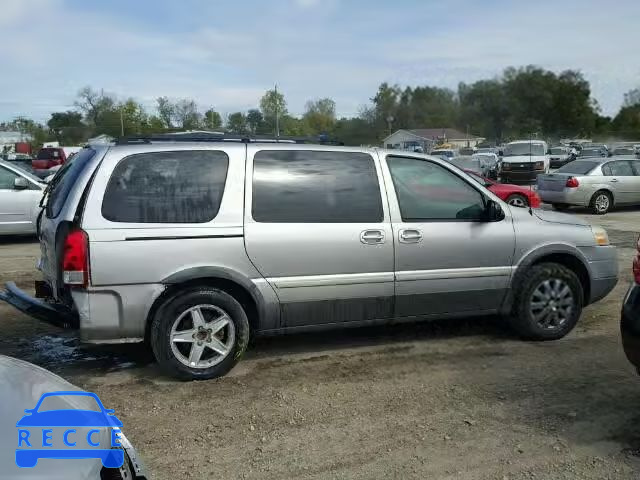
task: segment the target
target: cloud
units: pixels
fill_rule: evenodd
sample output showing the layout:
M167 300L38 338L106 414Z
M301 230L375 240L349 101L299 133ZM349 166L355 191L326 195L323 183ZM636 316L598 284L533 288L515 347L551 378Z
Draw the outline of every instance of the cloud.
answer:
M72 108L76 92L86 84L122 96L132 96L152 108L156 96L193 97L204 107L213 106L224 113L255 107L264 91L276 83L285 94L292 113L301 113L307 99L329 96L336 100L339 115L353 115L373 94L382 81L404 85L435 85L455 88L460 81L468 82L495 76L508 66L535 64L558 71L569 68L582 69L605 113L615 113L625 91L637 86L640 70L632 54L640 48L640 38L635 33L635 19L640 16L640 3L626 0L607 5L607 14L615 18L615 27L603 21L601 4L591 0L540 0L534 4L493 0L478 5L468 0L433 3L405 0L406 6L357 1L320 0L275 0L266 5L261 2L225 4L211 9L208 2L185 0L192 7L176 9L170 3L154 2L153 18L102 4L101 9L84 2L72 5L61 0L4 0L1 21L3 38L15 40L0 42L3 74L0 78L0 121L23 113L45 121L51 111Z

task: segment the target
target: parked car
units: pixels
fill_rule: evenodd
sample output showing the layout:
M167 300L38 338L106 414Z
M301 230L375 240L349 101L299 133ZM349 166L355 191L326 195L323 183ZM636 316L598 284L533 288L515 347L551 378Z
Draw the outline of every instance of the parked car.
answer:
M159 135L147 139L86 148L59 171L48 189L40 224L41 270L44 281L37 285L36 294L47 301L32 298L9 282L0 297L22 311L46 321L79 328L82 341L99 342L148 340L162 369L183 379L206 379L226 374L240 358L251 336L351 326L392 323L395 319L438 318L500 314L509 317L512 326L522 337L537 340L560 339L573 329L584 307L606 296L617 282L617 256L604 230L574 216L535 209L513 208L461 170L440 159L404 151L263 141L226 141L224 136L212 136L209 141L193 142L190 136Z
M571 154L571 149L567 147L563 146L556 146L550 148L549 154L550 162L550 168L558 168L566 164L575 159Z
M562 210L572 206L579 206L588 207L596 214L605 214L614 206L640 204L640 161L632 158L620 157L611 157L599 158L581 159L577 160L568 164L551 174L538 176L538 193L543 201L552 204L555 209Z
M81 149L81 147L47 147L40 149L35 159L32 160L32 165L34 172L38 177L43 178L47 177L51 175L50 169L61 166L72 156L78 153Z
M540 198L533 189L522 186L498 183L480 175L476 172L471 170L464 170L475 180L484 186L497 196L508 204L517 207L524 207L539 208L541 203Z
M480 161L483 166L484 177L485 176L497 181L500 170L500 166L501 160L497 153L475 153L472 157L480 160Z
M453 158L449 159L445 159L451 164L463 170L468 170L473 171L483 176L487 175L489 168L489 166L485 160L483 159L467 155L463 156L457 156Z
M608 152L605 148L598 147L584 146L577 157L581 159L591 158L608 157Z
M36 234L36 221L40 211L39 204L42 197L45 185L40 179L10 162L0 161L0 235L31 234Z
M535 183L538 175L544 173L548 173L550 166L549 156L547 154L548 148L546 142L537 140L524 140L507 143L503 151L503 156L501 165L500 180L503 183Z
M634 147L630 145L628 146L622 146L614 148L612 152L612 155L617 156L634 156L636 155L636 151Z
M431 151L430 155L437 157L439 157L445 160L448 160L454 158L458 156L458 152L456 150L450 149L436 149Z
M83 425L102 425L86 422L91 416L100 413L92 411L95 407L93 395L83 391L51 372L28 362L0 354L0 377L3 386L0 390L0 425L4 433L0 438L0 463L3 469L3 478L41 480L59 479L114 480L140 480L146 478L147 474L138 454L124 434L121 428L117 428L121 447L111 451L117 451L121 461L124 454L125 461L120 468L104 468L99 459L86 458L37 462L37 456L45 457L59 455L58 445L65 449L58 426L61 412L67 421L74 415L80 418L68 439L80 445L87 432ZM44 430L38 439L35 434L37 429L32 432L31 441L16 449L17 443L14 434L17 426L29 431L29 427L51 427L48 438L52 446L38 451L38 446L42 447ZM109 430L102 428L92 435L93 442L100 445L110 445ZM36 462L32 468L19 468L16 463L32 465L34 458ZM37 410L46 410L41 414ZM72 426L67 422L63 426ZM85 455L88 450L81 450Z

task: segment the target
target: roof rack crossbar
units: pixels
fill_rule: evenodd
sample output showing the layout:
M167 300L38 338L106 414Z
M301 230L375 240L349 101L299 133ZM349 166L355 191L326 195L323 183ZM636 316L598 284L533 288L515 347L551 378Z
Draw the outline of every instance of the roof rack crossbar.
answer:
M343 143L333 140L309 137L270 136L260 135L246 135L211 133L190 133L167 133L143 135L136 135L121 137L115 140L116 145L137 144L148 144L154 142L222 142L255 143L261 142L268 143L290 143L303 144L305 143L343 145Z

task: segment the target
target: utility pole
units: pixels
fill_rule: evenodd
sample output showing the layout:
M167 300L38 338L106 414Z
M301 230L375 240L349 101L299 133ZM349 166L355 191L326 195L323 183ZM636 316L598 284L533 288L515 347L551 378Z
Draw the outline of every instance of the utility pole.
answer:
M278 97L277 84L275 84L274 88L275 96L274 94L275 106L275 119L276 137L279 137L280 132L279 129L279 114L278 101Z
M120 116L121 132L121 136L124 137L124 125L123 114L123 110L121 106L120 111Z

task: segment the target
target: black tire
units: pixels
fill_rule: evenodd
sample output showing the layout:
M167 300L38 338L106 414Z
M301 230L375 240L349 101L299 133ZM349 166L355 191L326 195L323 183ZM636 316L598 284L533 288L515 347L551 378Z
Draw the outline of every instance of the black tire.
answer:
M575 326L580 317L584 301L584 293L580 281L574 272L562 265L554 263L543 263L529 268L522 272L515 282L514 287L515 294L511 317L512 328L524 339L542 341L560 339L569 333ZM535 292L547 280L558 280L570 288L571 302L571 311L560 325L544 327L535 319L531 310Z
M561 204L555 203L553 205L552 203L552 208L557 211L566 211L569 209L569 205L565 204Z
M604 190L595 192L590 201L590 208L594 214L599 215L603 215L609 212L613 205L613 199L610 193ZM606 197L607 200L606 207L603 206L604 202L599 202L600 197Z
M215 378L225 375L238 361L246 349L249 341L250 329L247 316L242 306L237 300L225 291L210 287L202 286L179 292L168 299L159 307L152 321L150 336L150 342L156 359L163 370L171 376L185 380L201 380ZM170 337L172 328L177 319L186 311L199 305L210 305L221 309L226 313L234 327L234 341L228 353L220 362L207 368L194 368L182 363L174 353L171 344Z
M508 197L507 196L506 202L510 205L522 208L525 208L529 206L529 202L526 196L519 194L513 194ZM522 203L520 204L516 204L516 202Z

